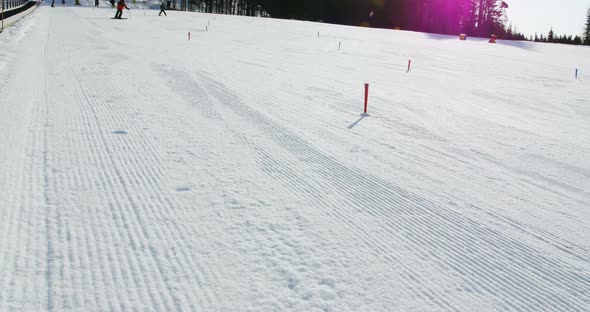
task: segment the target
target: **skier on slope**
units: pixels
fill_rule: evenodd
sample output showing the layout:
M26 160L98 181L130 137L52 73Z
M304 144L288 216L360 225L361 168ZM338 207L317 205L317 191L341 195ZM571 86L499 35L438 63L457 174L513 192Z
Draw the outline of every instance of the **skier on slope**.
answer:
M130 10L127 6L124 0L119 0L119 2L117 4L117 11L115 17L117 19L121 19L122 13L123 8L127 8L125 9Z
M115 0L110 0L111 7L114 8L115 6Z
M162 13L164 13L166 17L167 15L165 11L166 5L164 1L163 0L160 6L161 11L160 11L159 15L160 17Z

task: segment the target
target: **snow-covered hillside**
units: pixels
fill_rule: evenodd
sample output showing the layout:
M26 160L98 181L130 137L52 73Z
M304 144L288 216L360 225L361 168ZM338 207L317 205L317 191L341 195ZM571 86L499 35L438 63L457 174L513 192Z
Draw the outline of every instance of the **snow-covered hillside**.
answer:
M488 43L484 38L461 41L454 37L283 20L173 12L159 18L157 10L126 10L127 20L112 20L112 8L42 6L0 35L0 310L34 311L175 310L196 311L475 311L498 310L549 311L589 311L590 303L590 48L517 42ZM362 116L364 83L370 83L369 116ZM406 73L408 59L412 59L412 70Z

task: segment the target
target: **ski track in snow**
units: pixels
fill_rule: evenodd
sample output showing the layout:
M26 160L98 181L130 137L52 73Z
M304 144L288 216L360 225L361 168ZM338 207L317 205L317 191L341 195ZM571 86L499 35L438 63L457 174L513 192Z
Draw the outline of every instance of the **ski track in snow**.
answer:
M0 310L70 310L247 311L320 310L327 311L426 310L587 311L590 307L589 245L582 240L573 243L550 230L489 208L468 203L469 213L413 191L389 176L354 165L328 146L321 146L312 133L288 123L272 109L262 111L263 104L250 102L252 98L266 99L281 96L228 85L231 69L218 74L205 62L216 62L215 51L202 55L203 69L178 60L165 65L157 54L183 45L152 48L155 55L133 58L129 55L145 48L141 40L128 42L112 32L126 32L125 24L105 24L99 19L111 11L85 8L42 8L0 36L8 48L0 53L0 95L1 129L6 135L0 155ZM569 181L562 182L527 168L514 168L481 151L477 156L462 154L465 165L477 170L486 165L526 176L522 179L540 189L556 184L560 189L551 191L580 205L588 204L588 190ZM422 125L397 123L411 138L445 142L447 133L435 133ZM348 95L327 85L307 89L335 102ZM262 59L236 60L236 64L265 71L274 66ZM409 163L425 160L441 151L426 145L432 155L404 155ZM289 79L275 85L295 93L301 87ZM380 64L385 58L352 53L345 57L356 57ZM473 92L473 96L500 102L504 99L487 92ZM450 144L462 153L458 145L469 145L467 134ZM317 108L343 113L348 104ZM161 25L143 24L146 38ZM184 25L182 20L170 20L167 31ZM287 55L313 52L281 47ZM248 49L247 37L233 42L241 49ZM568 144L586 144L581 136L572 138ZM62 21L79 18L80 28ZM565 162L559 165L573 172L578 168ZM17 63L15 54L32 50ZM444 75L454 72L443 66L437 69ZM541 163L555 162L553 158L536 158ZM304 117L305 107L291 110ZM201 22L217 17L197 15ZM366 122L359 118L348 130ZM572 108L584 114L583 104ZM290 67L300 63L296 58L289 61ZM566 84L565 79L545 83ZM460 164L452 154L449 163ZM441 63L453 61L440 55ZM432 162L445 167L443 159Z
M391 241L401 238L411 242L416 252L422 257L436 261L442 270L448 271L453 270L465 277L467 285L475 292L482 292L503 298L501 306L507 309L531 309L536 310L547 308L580 310L590 302L583 296L590 285L589 277L573 268L566 269L567 273L555 275L549 267L564 267L559 262L543 255L514 239L454 213L407 192L378 178L342 165L332 158L323 154L304 141L248 107L234 94L224 86L205 76L198 76L208 87L208 92L246 121L247 126L258 128L261 134L294 155L296 160L289 162L273 159L273 155L264 152L266 148L251 146L260 156L262 170L311 198L322 199L318 204L352 229L384 259L401 265L405 265L388 246ZM185 95L188 102L194 103L204 116L222 121L212 103L207 103L197 82L183 74L173 74L174 79L181 88L174 90L179 93L189 89L196 94ZM419 274L407 266L404 278L417 282L423 296L437 304L439 308L449 310L461 303L449 304L450 299L427 288ZM321 196L326 191L307 182L290 168L305 168L321 179L317 183L324 188L331 183L335 192L346 201L350 213L343 212L343 203L331 203L329 198ZM362 207L366 212L382 221L380 231L387 233L387 239L377 239L363 230L367 227L350 217L354 212L355 207ZM254 145L246 138L241 135L245 126L224 122L227 131L238 137L245 145ZM554 296L557 289L567 291L567 296ZM526 284L529 289L521 288ZM501 272L496 270L506 268Z
M98 172L92 168L87 172L76 172L70 177L62 177L63 183L56 178L56 193L72 188L79 188L91 193L93 189L104 197L98 199L112 209L104 212L111 214L93 217L95 224L91 228L98 229L110 223L115 224L120 233L96 233L94 240L110 242L122 247L114 250L99 250L88 254L89 259L96 257L106 257L90 267L99 267L100 271L96 273L104 285L105 297L95 299L98 306L109 309L109 298L125 297L134 298L128 308L147 302L146 307L168 310L183 310L209 306L214 296L206 283L216 280L216 273L209 268L203 267L193 259L185 244L176 244L192 237L199 237L194 228L187 229L181 224L176 224L170 216L179 212L177 202L162 187L162 161L146 141L128 136L114 137L111 132L123 127L134 136L141 137L142 129L140 124L127 117L135 113L130 99L120 94L121 90L100 77L110 76L100 68L84 68L82 64L68 68L77 84L74 95L81 107L80 118L81 125L71 125L75 129L81 128L84 133L90 134L83 141L66 150L77 152L82 151L81 155L71 157L74 161L84 157L92 157L84 162L99 168ZM62 228L68 229L67 225L59 224L60 215L55 215L58 224L53 226L59 237ZM184 277L190 283L181 285L174 282L178 276ZM119 152L133 151L133 157L122 156ZM79 181L80 185L67 185L77 179L86 179L90 181ZM55 253L65 253L65 247L55 248ZM121 282L130 282L129 276L139 279L128 285ZM139 288L146 293L132 293ZM64 53L74 58L73 51ZM57 307L69 306L67 301ZM60 298L58 290L53 297ZM100 181L92 181L97 176ZM78 249L73 254L82 253ZM166 286L162 290L158 284ZM79 299L74 295L72 301ZM177 292L184 294L178 297Z

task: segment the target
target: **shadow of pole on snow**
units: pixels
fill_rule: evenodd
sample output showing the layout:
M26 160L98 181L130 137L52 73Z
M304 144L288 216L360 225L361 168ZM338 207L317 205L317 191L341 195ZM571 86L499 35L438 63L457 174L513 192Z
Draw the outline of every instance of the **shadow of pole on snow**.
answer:
M363 113L360 118L347 127L348 129L352 129L353 128L364 119L364 118L369 116L369 114Z

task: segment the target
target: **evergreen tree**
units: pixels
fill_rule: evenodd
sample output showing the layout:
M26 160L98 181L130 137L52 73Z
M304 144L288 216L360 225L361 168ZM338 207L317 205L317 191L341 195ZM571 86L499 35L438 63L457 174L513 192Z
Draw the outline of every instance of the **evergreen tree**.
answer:
M508 26L508 28L506 30L506 38L510 40L513 40L513 35L512 24L511 22Z
M548 34L547 41L550 42L554 42L554 32L552 28L552 26Z
M589 7L587 14L587 20L584 35L583 44L586 45L590 45L590 9Z

